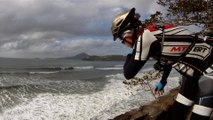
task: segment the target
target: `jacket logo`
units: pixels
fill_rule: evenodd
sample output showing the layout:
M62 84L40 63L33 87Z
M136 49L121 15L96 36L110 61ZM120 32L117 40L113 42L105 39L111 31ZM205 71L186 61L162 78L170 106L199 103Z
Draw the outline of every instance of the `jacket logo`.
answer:
M212 51L212 47L209 45L205 43L199 43L195 44L195 45L189 53L189 54L185 56L187 57L196 58L201 60L205 60L210 54Z
M179 56L183 53L188 49L189 45L191 45L191 42L181 42L175 41L177 42L172 41L171 43L171 41L169 42L165 41L163 44L163 46L162 55L177 56Z
M171 48L170 52L182 52L187 51L185 50L189 47L187 46L177 46L179 47L175 46Z
M195 46L193 50L191 51L196 52L206 53L204 52L207 50L209 49L204 46Z
M179 56L187 50L188 46L184 45L179 45L181 46L175 45L172 45L168 46L164 46L162 53L162 55L178 56Z

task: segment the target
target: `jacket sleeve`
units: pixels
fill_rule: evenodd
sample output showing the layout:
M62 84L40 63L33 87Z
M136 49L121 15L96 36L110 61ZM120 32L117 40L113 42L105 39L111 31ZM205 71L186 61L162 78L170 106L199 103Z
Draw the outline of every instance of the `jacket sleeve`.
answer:
M140 70L146 62L147 61L142 61L134 60L134 55L132 54L128 54L126 58L126 60L124 66L124 75L126 79L130 79L134 77Z
M167 83L167 79L172 69L172 67L170 66L166 66L165 68L164 66L163 74L160 81L163 85L166 85Z

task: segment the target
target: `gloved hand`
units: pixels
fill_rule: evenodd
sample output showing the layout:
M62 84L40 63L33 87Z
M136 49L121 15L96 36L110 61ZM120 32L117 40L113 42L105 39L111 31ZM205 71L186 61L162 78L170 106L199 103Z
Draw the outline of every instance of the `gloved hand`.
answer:
M164 84L160 82L159 82L155 89L155 95L159 97L159 96L163 95L164 91L164 88L166 84Z

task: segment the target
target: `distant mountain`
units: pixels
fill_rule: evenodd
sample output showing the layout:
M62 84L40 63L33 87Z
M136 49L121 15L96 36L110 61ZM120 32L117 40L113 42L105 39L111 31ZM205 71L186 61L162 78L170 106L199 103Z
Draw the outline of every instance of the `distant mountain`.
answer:
M72 57L65 57L65 59L77 59L89 61L124 61L126 57L127 56L119 55L107 55L103 56L91 55L93 56L86 54L88 53L81 53L79 54L78 54Z
M76 55L70 58L74 59L84 59L89 57L89 55L85 53L81 53Z
M83 59L89 57L89 55L85 53L81 53L71 57L64 57L64 58L62 58L62 59ZM60 59L61 59L61 58Z
M81 60L95 61L124 61L126 58L126 56L120 55L108 55L104 56L89 56Z

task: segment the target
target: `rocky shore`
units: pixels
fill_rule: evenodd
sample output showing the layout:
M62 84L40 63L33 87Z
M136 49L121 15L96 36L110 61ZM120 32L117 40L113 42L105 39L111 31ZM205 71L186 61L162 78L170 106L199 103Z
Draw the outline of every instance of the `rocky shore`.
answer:
M154 101L149 104L142 106L137 109L134 109L118 116L111 120L167 120L168 115L169 115L176 96L178 92L179 88L174 88L176 89L172 89L168 94L158 98L158 99ZM210 120L213 120L213 113L212 115ZM189 117L191 113L188 113L188 115ZM189 120L188 118L187 120Z

